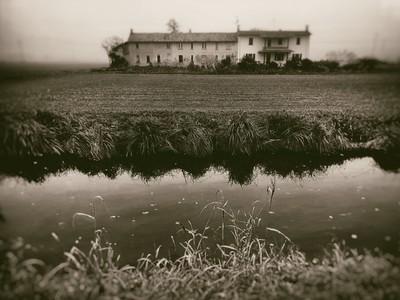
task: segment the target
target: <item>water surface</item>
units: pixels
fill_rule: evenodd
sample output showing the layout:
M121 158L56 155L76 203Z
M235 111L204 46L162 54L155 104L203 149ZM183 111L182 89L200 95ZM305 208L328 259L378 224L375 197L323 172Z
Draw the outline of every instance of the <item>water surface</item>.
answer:
M5 177L0 183L0 206L6 222L0 224L1 238L6 239L21 236L36 250L39 256L50 261L59 257L75 243L87 247L93 235L93 224L79 219L72 228L72 217L77 212L93 214L91 203L93 197L99 195L105 200L107 211L99 200L95 203L97 226L106 228L110 241L125 262L133 262L143 253L152 252L161 243L164 256L174 250L170 235L175 236L180 228L177 222L185 224L190 221L197 227L204 225L209 214L209 209L200 215L201 209L209 203L219 199L222 193L216 194L221 189L230 209L249 211L255 201L265 201L267 188L272 176L265 175L265 171L255 167L252 183L245 185L234 184L228 172L220 168L211 168L202 176L194 180L179 169L173 170L158 178L147 181L124 172L113 179L103 176L89 176L77 171L66 171L56 175L51 175L42 183L32 183L13 177ZM270 226L279 229L292 239L295 244L310 257L315 256L334 239L345 240L348 245L378 251L388 252L399 255L400 174L381 170L371 157L346 161L341 165L332 165L322 172L300 178L295 176L284 177L276 176L276 192L270 217ZM55 242L51 232L57 233L62 243ZM216 215L215 222L219 222L220 217Z

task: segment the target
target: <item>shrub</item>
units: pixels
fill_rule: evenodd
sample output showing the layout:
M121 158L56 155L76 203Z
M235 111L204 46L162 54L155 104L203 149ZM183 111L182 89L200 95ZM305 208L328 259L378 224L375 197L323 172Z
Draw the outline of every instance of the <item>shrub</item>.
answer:
M109 57L111 61L110 67L113 68L125 68L129 67L129 63L128 62L125 58L120 56L113 52L112 51L109 55Z
M312 61L309 59L303 59L301 62L301 67L300 67L302 71L307 72L312 72L314 69L314 65L313 61Z
M254 60L256 59L250 56L243 56L243 57L238 64L239 69L242 71L255 71L256 68L258 63Z
M234 72L236 68L232 64L231 58L232 57L228 56L227 57L216 64L215 69L217 73L223 73L221 74L228 73L232 73Z
M329 68L323 64L321 64L318 62L314 62L313 66L313 70L314 72L323 73L329 72Z
M322 60L317 62L316 63L316 64L326 67L329 71L330 72L338 71L340 67L339 63L337 61L327 60Z
M301 60L300 59L296 57L292 57L292 59L288 60L285 65L283 69L295 71L300 69L302 64Z
M372 58L361 58L354 62L344 65L343 68L344 69L348 71L361 71L370 72L376 70L378 66L383 64L382 62L376 59Z

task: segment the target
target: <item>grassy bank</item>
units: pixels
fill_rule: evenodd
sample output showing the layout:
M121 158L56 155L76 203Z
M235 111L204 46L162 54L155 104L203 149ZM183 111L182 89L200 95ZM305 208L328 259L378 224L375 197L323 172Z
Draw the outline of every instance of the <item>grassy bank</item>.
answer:
M156 249L154 254L145 255L133 266L120 266L116 255L107 240L105 230L96 228L95 202L93 202L93 215L75 214L73 219L82 218L93 223L95 236L90 250L85 252L76 247L65 253L65 260L53 268L34 258L26 258L24 243L19 239L3 252L0 276L1 289L0 294L1 299L259 299L397 299L400 290L398 284L400 277L399 260L388 255L357 252L336 244L321 258L308 261L302 253L298 252L288 237L278 230L268 227L272 201L275 189L274 184L268 190L268 199L243 215L229 209L223 197L206 207L204 213L210 212L210 216L203 228L193 229L190 224L180 224L181 230L172 236L172 243L179 254L176 258L168 258L159 257L160 247ZM210 217L217 217L220 224L216 227L211 227ZM54 240L59 241L59 237L53 233Z
M346 113L301 115L290 113L278 113L194 112L190 113L168 112L151 112L136 114L125 114L105 115L89 114L81 115L38 111L32 113L6 114L0 115L0 139L2 144L0 155L4 157L22 157L50 155L71 155L92 160L101 160L119 157L147 157L164 153L173 153L181 156L198 158L222 155L226 157L239 156L249 157L262 153L287 153L329 155L352 153L398 153L400 146L400 117L364 116L354 116Z

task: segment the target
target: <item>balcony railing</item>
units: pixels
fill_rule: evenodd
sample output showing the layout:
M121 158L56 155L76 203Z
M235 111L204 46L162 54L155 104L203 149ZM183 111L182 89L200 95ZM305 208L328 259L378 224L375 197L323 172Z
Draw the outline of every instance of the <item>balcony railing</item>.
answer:
M281 46L265 46L263 47L263 51L270 49L286 49L290 48L287 46L289 45L283 46L279 45Z

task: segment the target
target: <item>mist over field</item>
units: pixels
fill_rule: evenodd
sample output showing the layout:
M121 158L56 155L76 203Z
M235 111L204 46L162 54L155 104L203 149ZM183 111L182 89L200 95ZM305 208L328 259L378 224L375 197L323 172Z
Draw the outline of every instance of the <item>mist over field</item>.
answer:
M308 24L312 33L310 52L312 60L325 59L328 52L346 50L354 53L359 57L372 56L382 60L398 61L400 50L400 3L395 0L358 0L344 1L310 0L304 1L290 0L282 3L257 0L243 1L201 1L181 1L177 0L165 1L155 1L151 5L146 1L131 1L123 0L112 2L101 0L78 1L46 0L31 1L27 0L0 0L0 60L18 62L44 62L49 63L62 62L107 64L107 56L100 46L103 39L114 34L126 40L131 28L136 32L166 32L168 19L174 18L178 21L183 32L235 32L239 23L241 30L261 29L268 30L303 30Z

